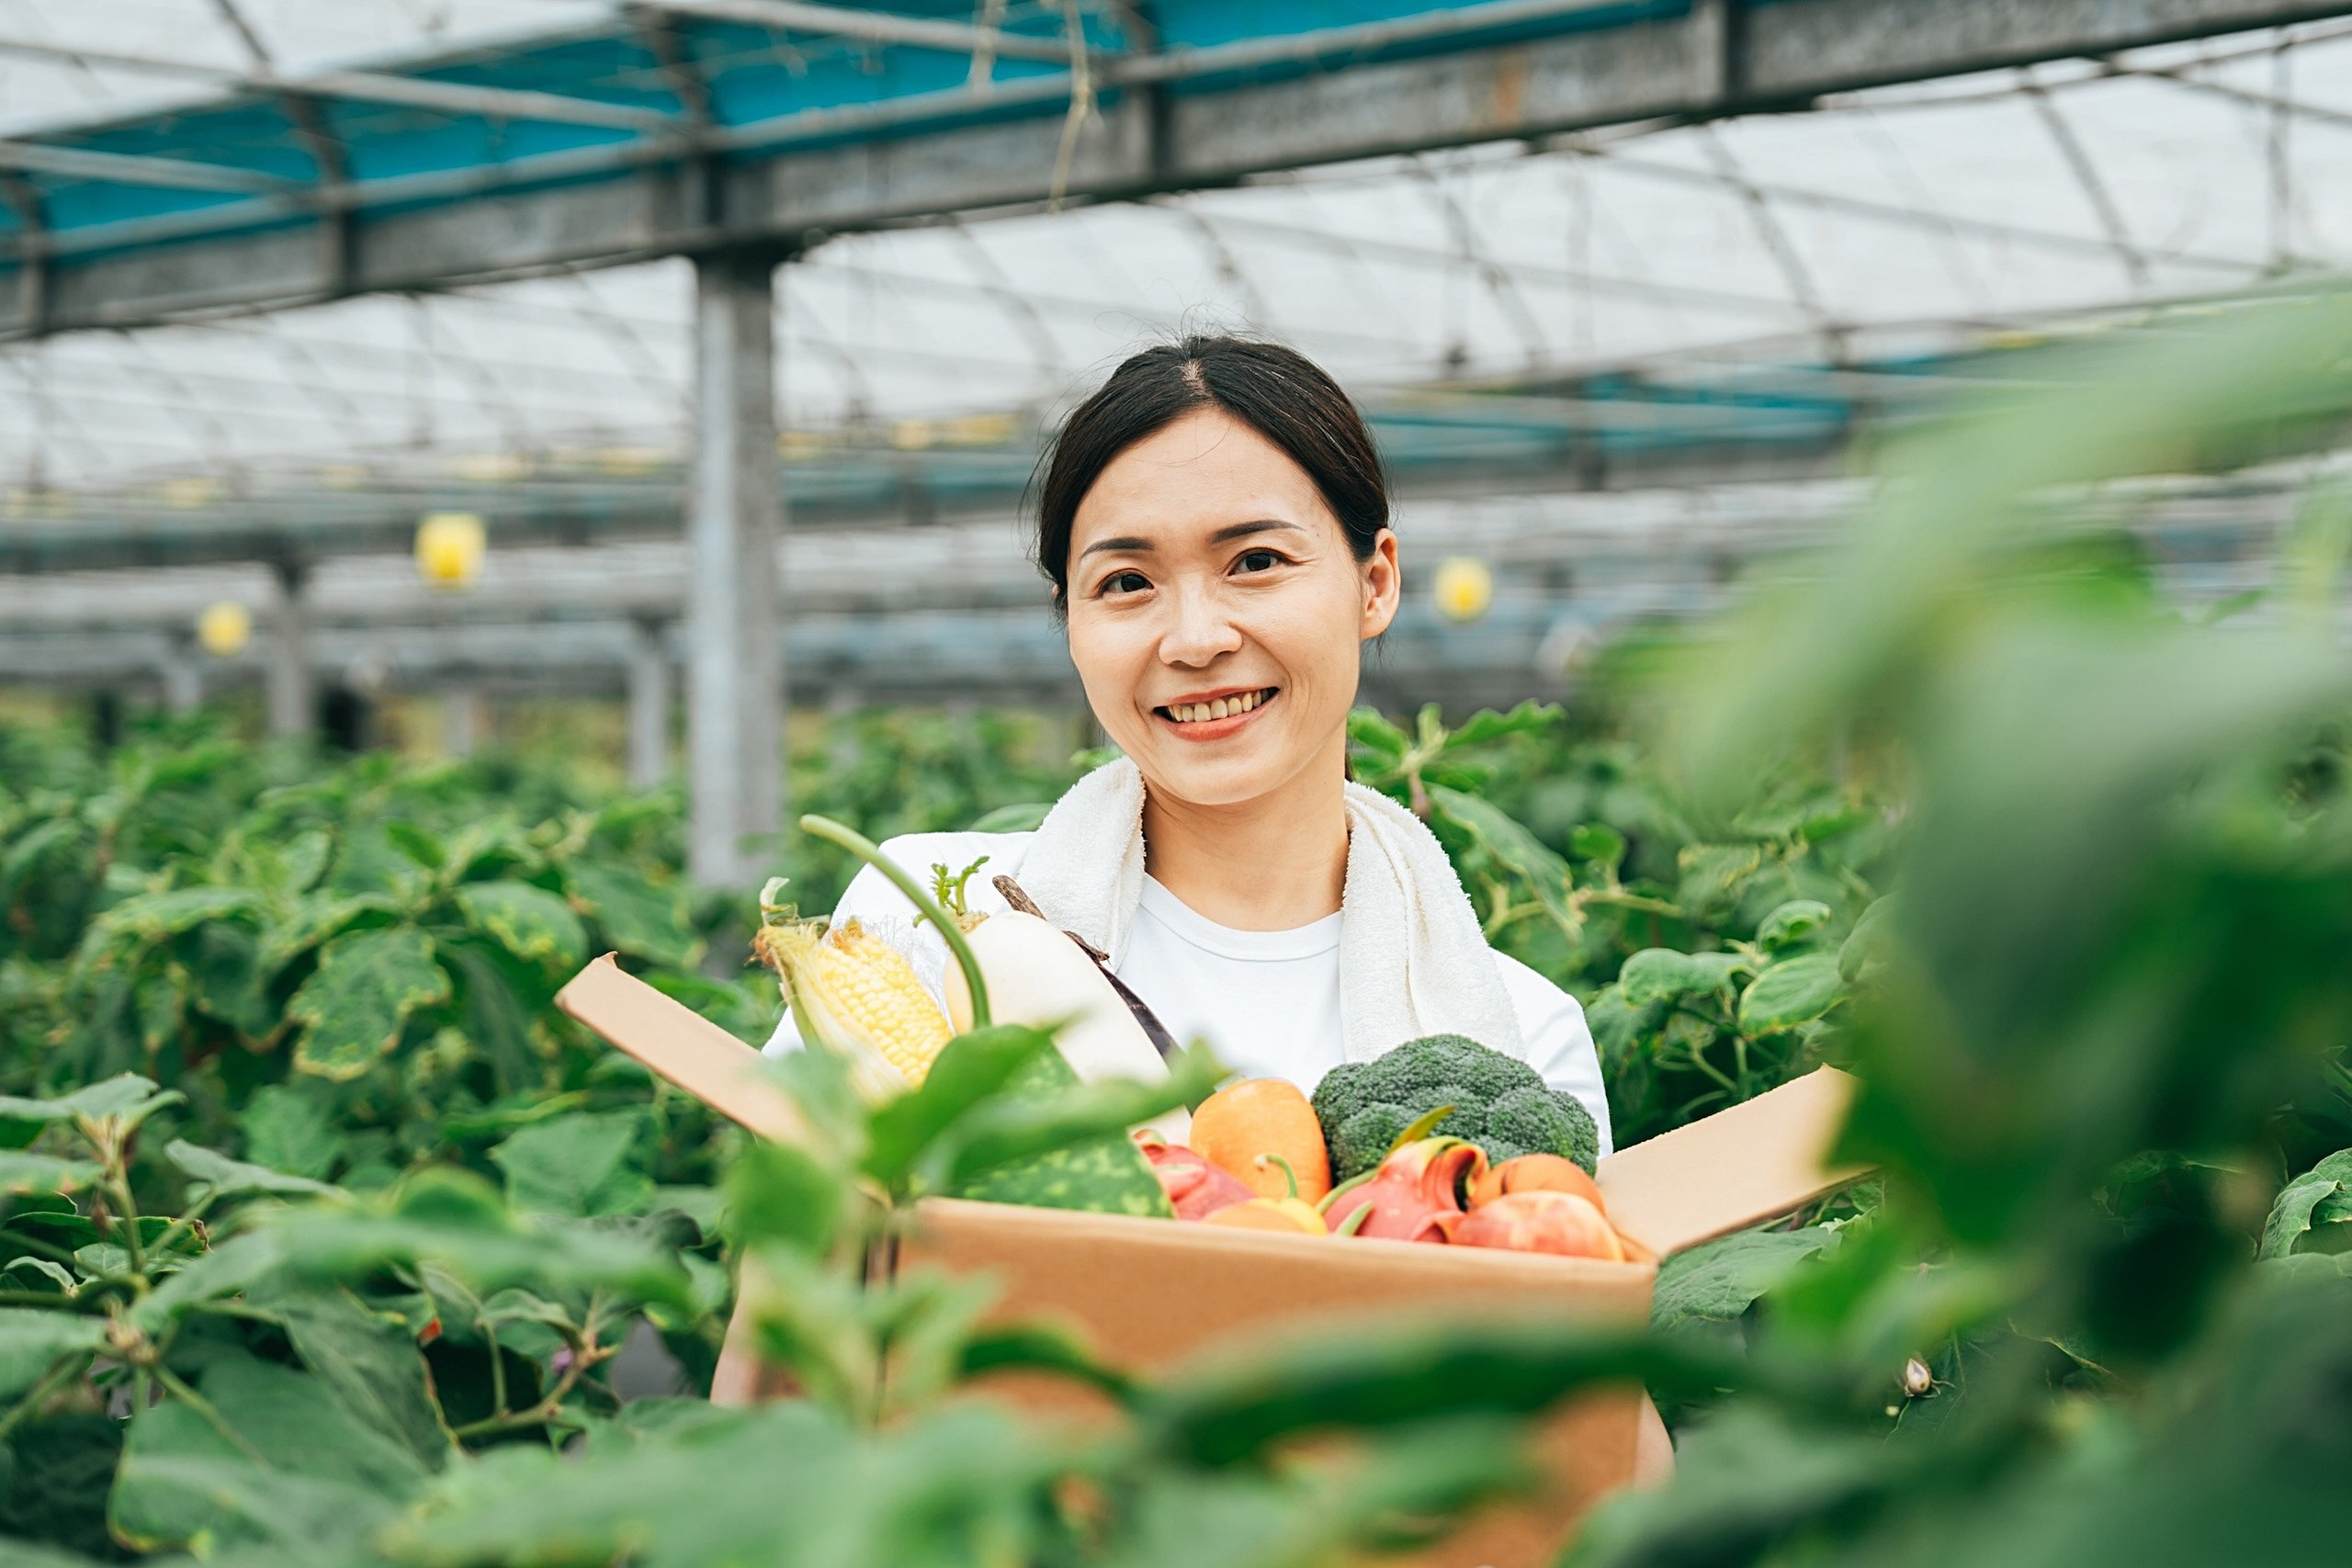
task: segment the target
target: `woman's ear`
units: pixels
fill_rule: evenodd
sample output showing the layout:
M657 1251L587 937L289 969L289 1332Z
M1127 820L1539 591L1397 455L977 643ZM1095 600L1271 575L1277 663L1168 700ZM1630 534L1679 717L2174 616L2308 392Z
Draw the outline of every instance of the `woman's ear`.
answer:
M1365 641L1382 635L1393 622L1401 603L1401 581L1396 537L1393 530L1383 528L1376 537L1372 553L1361 563L1364 597L1360 638Z

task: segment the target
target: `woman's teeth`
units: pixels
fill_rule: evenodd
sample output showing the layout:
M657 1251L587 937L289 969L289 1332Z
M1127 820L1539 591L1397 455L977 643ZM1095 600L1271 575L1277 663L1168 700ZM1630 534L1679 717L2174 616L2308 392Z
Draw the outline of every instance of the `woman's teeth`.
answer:
M1252 710L1273 694L1275 689L1268 688L1228 698L1219 698L1204 703L1169 705L1165 710L1178 723L1201 722L1221 719Z

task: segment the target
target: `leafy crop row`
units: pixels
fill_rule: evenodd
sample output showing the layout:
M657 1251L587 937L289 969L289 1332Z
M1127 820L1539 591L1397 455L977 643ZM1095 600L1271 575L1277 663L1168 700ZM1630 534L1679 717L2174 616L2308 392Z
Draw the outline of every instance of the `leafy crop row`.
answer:
M0 1306L13 1530L94 1555L228 1544L318 1558L469 1451L555 1443L618 1445L673 1407L618 1399L615 1364L633 1332L647 1365L689 1393L706 1385L731 1292L717 1184L740 1139L552 1011L552 992L590 953L613 950L650 980L752 1039L774 1019L773 991L709 954L741 937L724 897L690 897L675 873L681 832L675 797L601 798L514 761L417 767L369 757L331 765L254 750L187 728L165 728L104 760L44 750L46 776L0 796L0 975L6 1208ZM1690 846L1662 785L1633 775L1621 747L1567 739L1559 711L1529 706L1450 729L1424 714L1411 738L1368 712L1355 720L1359 776L1426 810L1476 890L1494 939L1589 992L1631 952L1656 963L1660 941L1754 948L1745 926L1713 927L1679 906ZM1078 770L1035 722L885 713L836 717L797 748L798 796L900 831L1030 818ZM978 1297L920 1280L899 1304L816 1288L802 1261L801 1282L867 1327L808 1330L831 1359L864 1333L874 1369L934 1310L939 1354L954 1351ZM1662 1126L1717 1099L1709 1053L1732 1065L1750 1038L1728 1024L1720 1038L1671 1043L1702 1077L1678 1101L1632 1085L1676 1080L1662 1041L1605 1035L1621 1102ZM1740 876L1716 879L1710 917L1784 903L1792 841L1754 836ZM1498 805L1581 776L1617 814L1542 837ZM849 872L816 840L790 847L796 884L820 904ZM841 1386L842 1370L804 1346L797 1363L813 1386ZM1776 1024L1777 1064L1793 1067L1811 1034ZM288 1525L292 1487L333 1527ZM899 1395L951 1376L895 1368ZM775 1156L756 1150L736 1181L756 1180ZM1834 890L1850 912L1863 891L1852 877Z

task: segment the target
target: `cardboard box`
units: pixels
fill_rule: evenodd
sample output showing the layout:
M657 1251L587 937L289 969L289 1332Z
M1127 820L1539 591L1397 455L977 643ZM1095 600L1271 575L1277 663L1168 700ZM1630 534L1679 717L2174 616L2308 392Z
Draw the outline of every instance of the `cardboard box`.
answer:
M1272 1330L1329 1326L1399 1314L1532 1314L1547 1319L1637 1324L1646 1318L1657 1266L1352 1238L1338 1242L1152 1220L936 1199L918 1203L915 1239L898 1258L996 1276L1006 1315L1056 1320L1080 1332L1102 1357L1130 1371L1156 1372ZM1850 1098L1851 1079L1828 1068L1602 1160L1597 1177L1614 1224L1659 1257L1792 1212L1862 1174L1828 1166L1824 1156ZM558 997L558 1006L663 1077L758 1134L790 1142L807 1134L797 1107L761 1071L759 1052L621 970L609 956L588 964ZM1642 1394L1629 1389L1594 1393L1568 1402L1543 1422L1535 1441L1538 1463L1554 1483L1538 1499L1489 1510L1419 1562L1429 1568L1532 1568L1551 1562L1591 1503L1633 1479ZM1012 1378L997 1392L1039 1413L1084 1419L1083 1399L1061 1385Z

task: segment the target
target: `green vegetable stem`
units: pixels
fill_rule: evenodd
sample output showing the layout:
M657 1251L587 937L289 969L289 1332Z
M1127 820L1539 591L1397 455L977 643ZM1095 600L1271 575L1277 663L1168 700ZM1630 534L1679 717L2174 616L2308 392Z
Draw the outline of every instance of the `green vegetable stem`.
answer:
M801 830L842 847L885 875L940 931L965 976L970 998L974 1030L989 1028L992 1021L985 980L978 964L959 926L916 879L884 854L878 846L854 829L823 816L811 814L799 818Z

